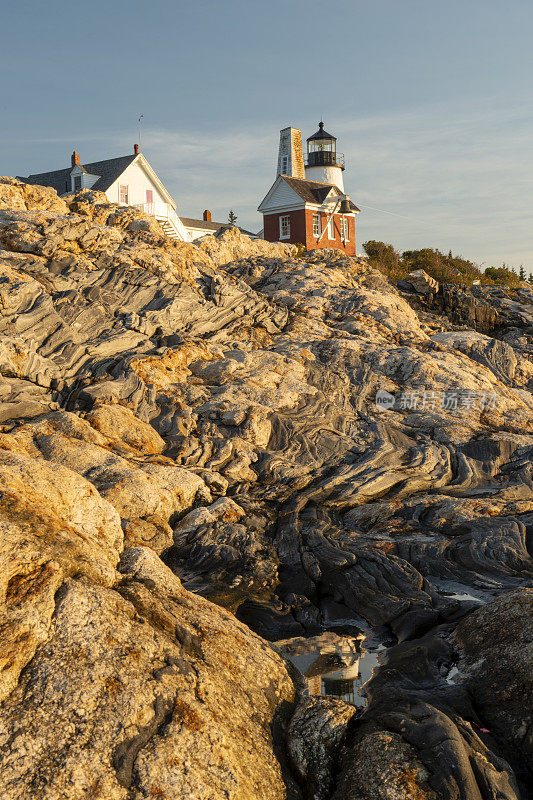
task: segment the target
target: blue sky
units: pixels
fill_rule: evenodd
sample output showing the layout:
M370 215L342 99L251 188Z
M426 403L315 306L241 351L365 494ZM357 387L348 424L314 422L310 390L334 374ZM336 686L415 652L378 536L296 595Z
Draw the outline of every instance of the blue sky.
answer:
M365 0L339 0L334 4L311 0L145 1L95 0L90 3L21 1L2 5L2 88L0 94L0 174L27 174L65 166L74 148L85 162L128 153L137 139L137 117L143 113L143 151L177 201L183 216L199 216L206 206L222 221L233 207L242 225L257 230L262 223L255 209L274 179L279 129L291 125L302 128L305 137L314 132L321 116L346 157L345 187L362 210L358 220L358 242L379 238L403 249L431 246L452 250L485 265L508 263L533 271L533 100L530 83L533 72L533 2L526 0Z

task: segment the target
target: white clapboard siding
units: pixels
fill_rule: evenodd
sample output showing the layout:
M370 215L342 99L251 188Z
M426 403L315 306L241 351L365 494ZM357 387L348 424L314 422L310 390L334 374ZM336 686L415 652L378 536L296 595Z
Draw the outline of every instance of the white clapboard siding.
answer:
M147 173L139 162L135 161L127 167L117 180L112 184L106 192L109 202L117 203L120 202L120 193L119 189L120 185L128 186L128 205L139 205L147 202L146 190L152 190L152 202L160 202L164 203L168 202L168 198L163 195L156 184Z
M300 208L304 206L304 200L284 181L282 177L279 177L259 207L259 210L264 213L275 209L284 208Z

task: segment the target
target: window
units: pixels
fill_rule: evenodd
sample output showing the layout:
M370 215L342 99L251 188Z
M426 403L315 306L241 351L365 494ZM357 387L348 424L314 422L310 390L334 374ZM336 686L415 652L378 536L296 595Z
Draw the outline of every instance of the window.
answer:
M323 139L321 140L316 140L309 143L309 152L333 152L335 147L333 139Z
M346 217L341 217L341 235L344 241L349 241L349 221Z
M279 217L280 231L280 238L290 238L290 215L284 215Z
M281 173L283 174L287 174L288 168L288 156L283 156L282 159Z
M327 235L329 239L335 239L334 220L333 215L329 220L327 226Z
M148 204L152 204L153 202L153 190L146 190L146 203Z
M323 694L327 696L338 697L343 699L347 702L353 703L354 697L354 680L348 680L330 679L324 678L322 681Z
M119 188L119 202L124 204L128 204L128 186L126 185L120 185Z
M348 694L352 694L354 690L354 680L336 679L323 678L323 682L325 694L331 696L342 696Z
M82 176L80 175L75 175L73 178L73 191L77 191L81 190L82 186Z
M320 236L321 232L321 227L320 216L317 212L317 214L313 214L313 236L318 237Z

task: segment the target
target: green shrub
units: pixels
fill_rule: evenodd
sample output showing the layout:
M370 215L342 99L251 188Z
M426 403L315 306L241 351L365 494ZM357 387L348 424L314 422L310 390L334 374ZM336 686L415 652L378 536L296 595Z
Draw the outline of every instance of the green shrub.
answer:
M470 260L454 255L450 251L446 254L436 249L430 248L400 252L396 250L392 244L371 240L363 244L371 266L379 270L394 282L407 276L411 272L422 269L439 282L466 285L471 285L476 280L483 284L501 284L509 286L516 286L520 280L525 280L525 269L521 268L520 275L505 265L499 268L489 267L482 272L479 266Z
M508 268L504 265L498 268L492 267L486 268L484 275L488 280L484 282L490 283L499 284L509 286L516 286L520 280L519 276L512 270Z
M405 251L402 255L402 259L408 268L408 273L418 269L423 269L432 277L440 282L471 285L472 281L481 279L482 273L476 264L459 256L454 256L451 251L445 254L435 249L426 248L421 250Z
M440 282L452 283L471 284L473 280L481 280L482 274L477 265L470 261L451 253L445 254L436 249L428 248L417 250L399 252L390 244L371 240L363 245L372 266L378 269L393 280L406 277L410 272L421 269Z
M385 274L392 280L397 280L404 277L407 273L401 259L401 254L390 244L371 240L362 245L368 257L370 265Z

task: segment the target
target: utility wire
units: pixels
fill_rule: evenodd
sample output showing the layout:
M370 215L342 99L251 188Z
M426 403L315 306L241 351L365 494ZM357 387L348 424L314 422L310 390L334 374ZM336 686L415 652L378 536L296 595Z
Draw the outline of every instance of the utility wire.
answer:
M411 220L416 219L402 214L398 214L398 213L376 208L371 206L364 205L360 203L359 204L360 207L376 211L390 215L397 216L406 219Z
M367 206L360 203L358 203L359 207L365 209L371 210L405 219L414 222L416 222L419 226L422 225L422 228L427 230L428 228L436 231L438 229L436 223L426 222L418 218L412 217L406 215L400 214L386 210L376 208L371 206Z

